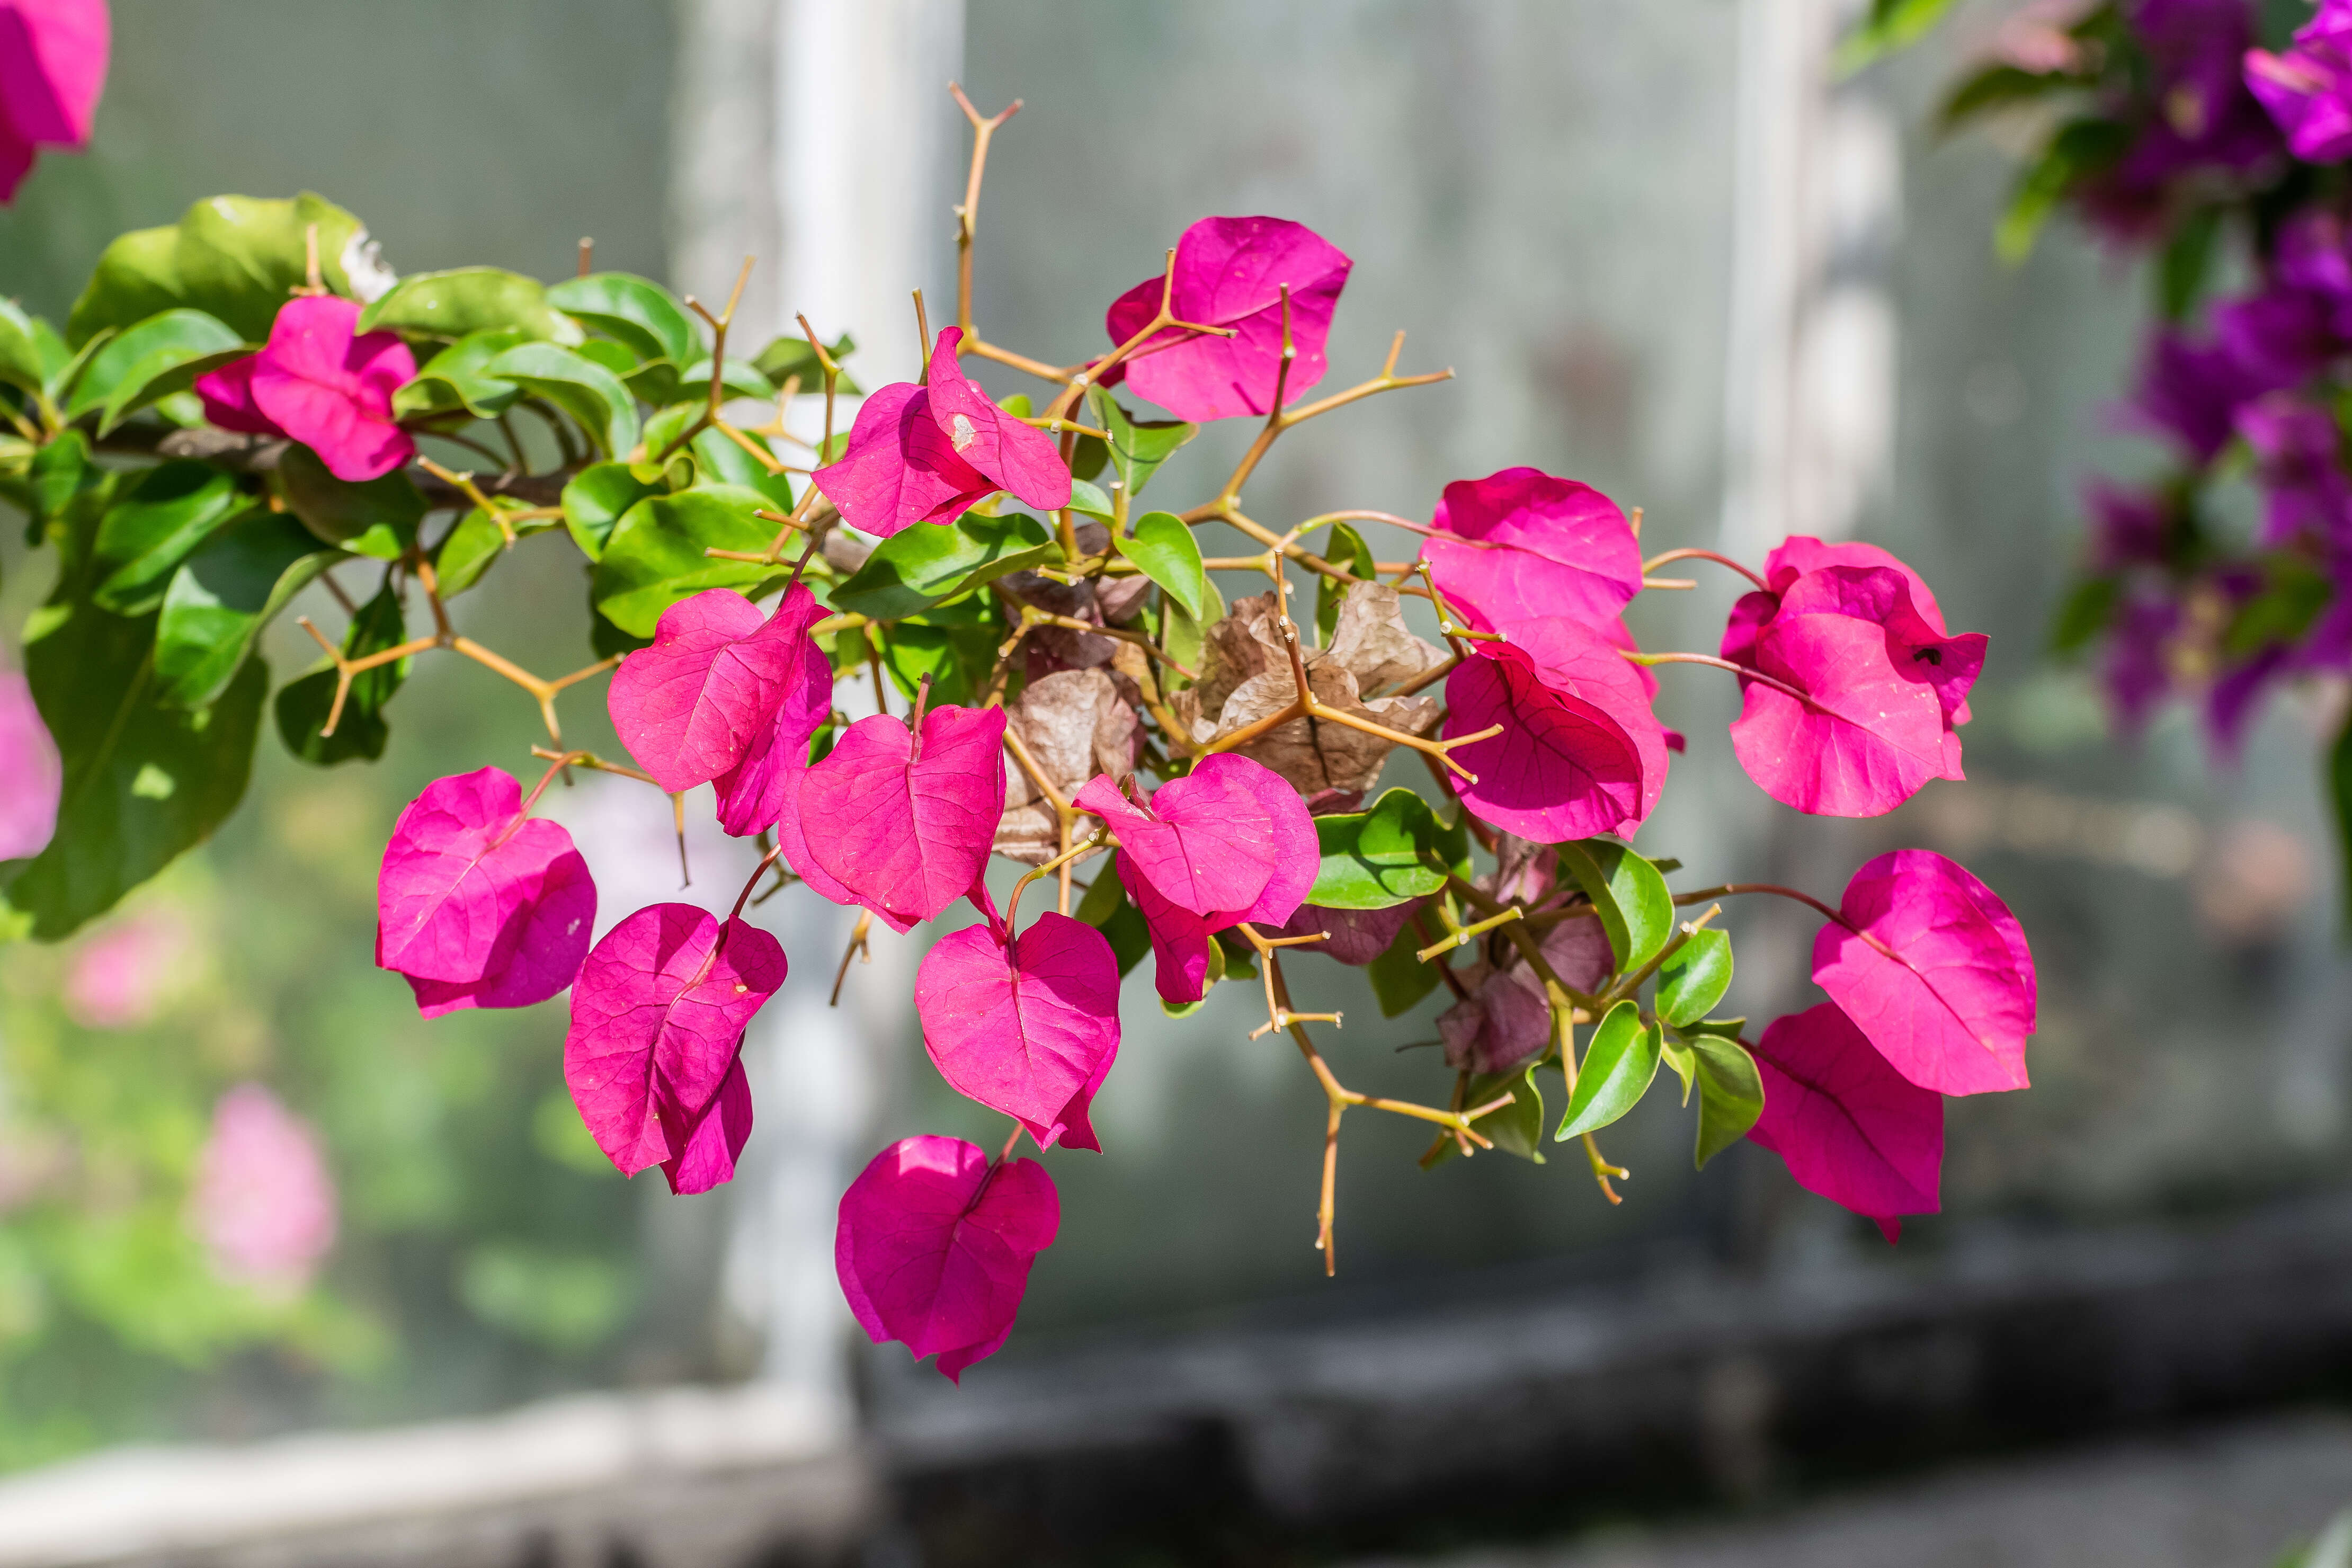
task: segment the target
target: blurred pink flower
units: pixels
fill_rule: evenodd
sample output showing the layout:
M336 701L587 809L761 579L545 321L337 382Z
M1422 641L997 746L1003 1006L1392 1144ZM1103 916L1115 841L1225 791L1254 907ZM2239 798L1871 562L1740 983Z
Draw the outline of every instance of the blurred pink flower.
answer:
M109 927L81 944L69 963L62 995L65 1010L77 1024L93 1029L123 1030L140 1027L153 1018L191 942L186 924L173 913L152 910Z
M336 479L362 483L396 469L415 454L414 439L395 422L392 395L417 374L413 353L391 331L355 332L362 307L354 300L326 295L291 299L278 311L268 343L261 351L200 376L194 385L209 420L221 428L250 434L283 436L309 446Z
M314 1135L268 1089L256 1082L230 1088L218 1100L191 1202L190 1225L210 1252L214 1269L222 1279L291 1296L305 1287L337 1236L337 1194Z
M109 63L110 31L106 0L0 0L0 204L11 200L42 145L80 148L87 143Z
M62 790L62 764L59 752L39 713L26 678L17 671L0 669L0 861L37 856L53 835Z

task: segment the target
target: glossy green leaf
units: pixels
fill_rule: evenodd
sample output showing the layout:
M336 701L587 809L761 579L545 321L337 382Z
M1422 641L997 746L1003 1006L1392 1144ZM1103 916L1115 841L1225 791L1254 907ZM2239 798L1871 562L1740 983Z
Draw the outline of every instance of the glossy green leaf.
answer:
M115 329L109 327L93 335L50 374L44 391L52 405L63 408L69 404L89 365L117 334Z
M932 680L930 702L972 707L982 698L1006 630L989 595L971 595L876 630L883 647L882 662L900 693L910 701L925 676Z
M574 418L607 457L625 458L638 442L639 427L635 400L614 374L580 354L548 342L530 342L510 349L488 362L485 369L488 374L520 384L527 391L549 400Z
M101 436L134 409L172 392L185 390L202 372L243 355L246 344L224 323L197 310L182 309L164 311L113 336L91 357L64 409L70 419L103 408Z
M355 484L337 479L308 447L289 446L276 470L284 499L295 516L320 540L357 553L386 561L398 559L415 540L416 528L427 510L424 498L404 470L395 470L372 480Z
M1064 558L1053 534L1036 520L1020 512L991 517L969 513L952 524L913 524L884 542L853 576L832 592L832 607L885 621L917 613L995 578Z
M496 518L481 508L471 509L440 542L434 559L437 591L446 602L475 585L508 547L507 536Z
M706 405L700 400L662 406L646 419L640 437L647 460L655 460L680 441L705 412Z
M565 524L576 544L592 563L599 559L614 527L628 509L647 497L667 493L667 487L657 479L640 479L640 469L625 463L609 462L591 466L573 477L564 487L561 498Z
M1675 921L1673 900L1663 876L1649 861L1621 844L1597 837L1559 847L1560 865L1596 906L1615 959L1615 973L1627 973L1640 968L1659 952L1673 931Z
M709 558L707 548L764 552L773 538L773 526L751 515L771 503L760 492L725 486L700 486L685 491L648 497L631 507L610 534L592 579L592 601L604 616L634 637L652 637L662 612L673 604L711 588L727 587L756 598L789 579L790 567Z
M779 388L794 375L800 376L803 394L820 394L824 391L822 367L805 338L795 335L782 335L772 341L753 360L754 368ZM826 348L838 367L856 350L855 339L845 333ZM845 369L837 374L835 388L838 395L856 395L861 391Z
M563 280L545 289L545 301L627 347L641 360L665 359L681 365L705 356L701 335L688 311L669 291L649 279L622 272L604 272Z
M0 297L0 384L10 384L36 396L42 392L47 378L40 347L31 319L15 300Z
M1378 575L1371 550L1355 529L1344 523L1331 526L1324 558L1365 581L1376 580ZM1335 630L1348 583L1318 573L1316 616L1319 640L1328 644Z
M1661 964L1657 975L1655 1010L1667 1023L1680 1027L1701 1020L1722 999L1733 977L1733 952L1727 933L1705 927L1695 933Z
M1205 641L1205 627L1225 616L1225 604L1213 578L1205 583L1204 614L1197 618L1171 595L1163 593L1160 599L1161 617L1160 645L1171 659L1188 668L1200 669ZM1172 669L1162 669L1160 677L1170 690L1190 683Z
M402 658L373 667L354 676L332 735L320 733L332 711L337 685L336 666L327 660L279 689L273 709L279 735L288 751L301 761L321 767L353 760L380 759L389 735L382 710L404 680L410 660ZM353 617L341 647L346 658L360 658L393 648L408 640L401 599L388 582Z
M1428 941L1409 920L1387 950L1366 967L1367 977L1384 1017L1398 1017L1422 1002L1443 982L1438 963L1420 962L1418 952Z
M1423 799L1406 787L1391 787L1367 810L1314 818L1322 858L1307 903L1326 908L1357 910L1386 908L1439 891L1445 885L1446 872L1430 860L1467 872L1467 835L1459 821L1446 823Z
M487 374L487 364L506 352L530 340L520 328L502 327L472 331L432 356L420 369L417 377L394 393L393 411L399 416L462 410L478 418L491 419L505 412L520 397L522 390L516 383Z
M252 503L229 475L200 462L168 462L141 475L109 507L96 534L95 552L101 575L91 595L99 607L119 615L138 616L156 610L175 568L228 519Z
M1202 621L1210 587L1199 547L1192 529L1174 514L1153 510L1134 521L1128 535L1117 541L1117 549L1175 600L1196 623Z
M774 510L790 511L794 500L788 476L770 469L722 431L715 428L700 432L689 445L702 482L726 484L756 490L766 496ZM762 444L759 437L749 437L753 442Z
M307 279L306 230L317 226L321 280L331 291L349 296L353 289L344 263L364 238L355 217L312 193L290 200L225 195L196 201L175 226L126 233L109 246L68 319L68 340L79 347L104 328L125 329L166 310L184 306L216 317L247 342L263 342L291 288Z
M1198 433L1199 426L1180 421L1135 422L1109 393L1098 387L1089 389L1089 405L1096 413L1097 426L1105 431L1110 464L1127 491L1131 505L1164 462Z
M497 267L476 267L407 275L362 311L356 329L361 331L385 330L456 341L480 331L516 330L530 342L567 345L578 344L585 337L579 325L550 307L540 281Z
M71 309L68 321L68 339L78 345L103 329L125 327L184 303L174 251L179 233L176 224L128 232L112 240L102 252L89 283Z
M1579 1069L1578 1078L1555 1140L1562 1141L1607 1127L1625 1115L1646 1093L1655 1077L1662 1053L1663 1034L1656 1025L1643 1026L1638 1007L1629 1000L1614 1004L1594 1030Z
M1681 1105L1687 1109L1695 1085L1696 1067L1696 1055L1679 1034L1668 1033L1662 1047L1662 1063L1676 1074L1682 1084Z
M301 588L340 556L289 515L257 510L212 538L176 570L164 595L156 633L153 664L154 695L162 704L190 710L209 705L227 688L261 631Z
M730 354L721 369L721 390L727 397L773 400L776 388L747 361ZM677 375L681 395L707 397L712 372L712 361L706 355L680 368Z
M637 358L626 346L608 339L591 338L572 347L573 352L609 371L627 386L632 374L642 368ZM666 401L668 395L676 390L676 369L666 360L656 360L652 363L666 368L668 376L663 384L668 390L659 401ZM635 386L630 386L633 395L645 396Z
M1765 1098L1759 1074L1751 1055L1735 1040L1687 1030L1684 1036L1694 1055L1700 1113L1694 1163L1701 1169L1717 1154L1746 1135L1760 1115Z
M1545 1111L1533 1065L1517 1074L1475 1075L1467 1086L1463 1102L1465 1109L1475 1109L1507 1092L1514 1096L1512 1103L1478 1119L1473 1125L1499 1150L1539 1163L1547 1163L1541 1149ZM1440 1147L1450 1150L1457 1146L1448 1137Z
M1073 478L1069 510L1083 515L1091 516L1108 522L1114 516L1113 503L1108 494L1097 485Z
M26 500L28 504L26 540L31 546L56 535L68 507L85 489L102 481L104 472L93 463L89 438L80 430L68 430L35 450L26 468Z
M1094 879L1074 911L1075 918L1101 931L1111 945L1122 977L1150 952L1149 931L1142 916L1129 899L1108 856L1093 862Z
M682 395L677 366L668 360L658 358L616 368L594 351L610 350L612 356L627 361L628 352L616 343L593 339L580 347L582 352L614 372L634 398L659 409L677 405Z

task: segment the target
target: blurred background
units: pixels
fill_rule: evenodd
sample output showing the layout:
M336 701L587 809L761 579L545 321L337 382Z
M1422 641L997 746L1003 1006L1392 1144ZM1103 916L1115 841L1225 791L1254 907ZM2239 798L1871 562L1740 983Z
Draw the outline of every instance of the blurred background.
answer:
M1834 82L1837 0L115 0L113 71L89 154L47 158L0 222L0 289L59 319L106 239L214 194L320 192L361 216L399 271L486 263L560 278L588 234L599 262L721 299L748 252L754 344L802 312L856 337L866 385L914 374L909 287L949 300L966 132L942 86L1025 106L995 141L980 217L978 318L989 338L1056 363L1091 352L1104 307L1202 214L1270 213L1307 222L1356 258L1332 337L1330 388L1370 375L1402 327L1406 371L1453 365L1457 381L1372 400L1285 438L1254 491L1262 520L1363 506L1425 517L1445 481L1528 462L1645 508L1644 542L1756 555L1791 531L1884 543L1927 575L1954 626L1992 636L1961 783L1867 823L1776 811L1732 763L1730 685L1705 669L1667 669L1660 712L1693 742L1643 841L1699 882L1769 879L1832 896L1863 858L1913 844L1961 858L2017 910L2042 973L2032 1091L1951 1101L1943 1215L1907 1224L1898 1251L1745 1144L1695 1174L1686 1115L1654 1095L1610 1140L1634 1175L1613 1210L1568 1161L1458 1160L1424 1173L1411 1126L1350 1121L1339 1172L1339 1277L1312 1251L1322 1095L1234 994L1179 1022L1130 984L1120 1066L1097 1106L1108 1155L1049 1154L1065 1208L1010 1345L956 1389L856 1335L831 1277L832 1204L875 1148L915 1131L992 1137L995 1121L928 1070L904 994L923 932L890 940L823 1006L846 926L800 890L763 909L797 973L751 1047L761 1125L736 1184L692 1201L617 1178L583 1135L561 1079L562 1005L418 1023L399 981L370 964L373 877L387 823L428 778L519 754L531 718L512 690L456 660L416 668L380 766L319 773L265 738L249 799L216 839L66 947L0 947L0 1562L1316 1562L1364 1556L1588 1563L2266 1563L2352 1499L2352 983L2316 786L2330 694L2282 699L2227 773L2177 712L2121 750L2088 677L2043 655L2087 474L2155 466L2111 421L2149 284L2063 227L2012 268L1988 237L2014 176L2002 146L1927 128L1937 93L2011 7L1980 0L1906 56ZM315 1132L335 1240L258 1282L225 1274L187 1218L197 1158L224 1089L251 1080ZM1302 961L1302 1006L1351 1009L1328 1049L1351 1087L1425 1096L1435 1002L1382 1022L1349 974ZM584 785L561 804L605 888L606 921L675 883L666 822ZM584 663L580 584L501 573L467 604L527 667ZM1735 1013L1803 1007L1811 921L1741 906ZM1712 648L1734 585L1719 574L1633 612L1643 646ZM13 635L47 584L13 527L0 530L0 616ZM1206 496L1249 434L1213 426L1157 482ZM725 843L696 844L696 899L736 885ZM267 647L281 671L312 658L289 616ZM566 721L609 746L599 703Z

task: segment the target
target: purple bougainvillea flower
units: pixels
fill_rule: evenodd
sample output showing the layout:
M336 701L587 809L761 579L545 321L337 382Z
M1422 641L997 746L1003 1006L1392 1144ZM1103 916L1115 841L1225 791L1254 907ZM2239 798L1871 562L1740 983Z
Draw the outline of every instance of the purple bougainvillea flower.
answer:
M1890 567L1832 565L1796 575L1780 594L1749 594L1734 605L1720 655L1772 680L1743 680L1743 714L1729 726L1736 753L1753 780L1777 801L1807 813L1853 816L1881 816L1911 796L1932 777L1963 778L1957 726L1968 721L1967 694L1980 668L1987 639L1980 633L1948 637L1915 605L1909 576Z
M1764 1108L1748 1138L1782 1157L1799 1185L1879 1222L1893 1241L1902 1215L1937 1212L1944 1131L1942 1097L1903 1078L1834 1004L1825 1003L1771 1023L1753 1052L1764 1087Z
M337 1237L338 1205L335 1186L312 1131L259 1083L244 1083L228 1089L217 1101L190 1198L189 1222L219 1277L284 1298L300 1291Z
M1954 1096L2028 1087L2024 1051L2035 1026L2036 974L2021 927L2002 900L1965 868L1932 850L1906 849L1880 856L1857 869L1840 903L1841 920L1825 924L1813 944L1812 976L1903 1077L1922 1088Z
M1300 936L1321 932L1327 939L1302 949L1352 966L1368 966L1384 953L1425 900L1417 899L1380 909L1370 910L1343 910L1302 903L1287 921L1263 933L1271 936Z
M1464 803L1485 822L1523 838L1551 845L1610 831L1643 818L1647 793L1640 747L1606 709L1584 697L1549 688L1528 651L1510 644L1484 643L1446 679L1447 714L1443 733L1450 741L1501 724L1503 732L1450 752L1476 780L1457 782Z
M63 773L61 756L39 713L26 678L18 671L0 669L0 862L37 856L53 836L61 798Z
M961 1140L928 1135L901 1141L878 1154L849 1186L839 1205L835 1265L844 1294L856 1320L876 1343L901 1341L918 1360L937 1353L939 1372L958 1383L962 1370L999 1350L1011 1331L1035 1255L1053 1243L1060 1218L1057 1194L1045 1167L1025 1158L992 1167L981 1148Z
M2325 302L2328 311L2330 329L2337 339L2352 339L2352 242L2343 216L2325 206L2305 208L2281 226L2271 262L2270 276L2280 288L2298 290Z
M2266 542L2281 546L2308 536L2326 545L2352 533L2352 480L2344 472L2342 432L2332 411L2283 394L2275 394L2248 404L2238 412L2237 427L2256 457L2258 478L2265 497L2263 536Z
M110 43L110 16L105 0L0 0L0 204L11 200L42 145L79 149L87 144L108 68Z
M1508 632L1515 623L1530 618L1565 616L1598 629L1610 626L1642 588L1642 565L1638 542L1617 504L1591 486L1524 467L1503 469L1482 479L1456 481L1446 485L1422 549L1439 593L1478 630Z
M2171 531L2171 509L2163 493L2125 488L2104 480L2093 480L2084 489L2084 503L2093 523L2092 554L2098 570L2112 571L2134 564L2161 564L2167 557L2167 539Z
M385 850L380 873L377 963L409 978L428 1017L457 1007L521 1005L546 999L568 985L587 949L594 911L594 885L567 831L555 822L522 816L520 785L499 768L436 779L403 811Z
M834 886L880 914L908 922L933 918L970 889L985 866L1004 806L1003 770L999 758L1006 720L1002 709L976 710L943 704L922 714L920 738L898 719L878 715L860 721L843 733L829 755L800 774L797 830L803 847Z
M310 447L333 475L351 483L376 479L406 462L415 453L414 440L394 422L392 395L417 374L414 355L390 331L353 334L362 306L354 300L326 294L291 299L278 310L268 344L258 353L198 378L196 387L211 421L226 429L288 437Z
M2255 47L2243 56L2243 81L2286 137L2294 156L2310 163L2334 163L2352 154L2352 6L2342 0L2323 0L2316 15L2294 35L2293 45L2284 55Z
M1099 1150L1088 1116L1091 1101L1115 1060L1119 1040L1118 963L1102 932L1076 920L1048 911L1013 940L990 910L990 920L943 938L924 956L916 976L914 995L927 1049L942 1076L959 1093L1019 1120L1040 1145Z
M940 333L927 372L928 410L956 454L1003 489L1010 491L1026 504L1045 510L1058 510L1069 505L1071 477L1052 437L997 407L979 384L961 375L957 352L961 329L949 326Z
M1665 782L1669 765L1667 733L1650 706L1653 693L1641 668L1624 658L1612 638L1572 619L1548 616L1515 622L1509 634L1511 644L1528 653L1542 683L1551 690L1584 700L1605 713L1633 743L1641 765L1642 787L1639 810L1613 829L1622 837L1630 838L1654 808Z
M682 1151L662 1163L663 1173L673 1195L689 1195L706 1192L730 1180L753 1123L753 1109L750 1088L739 1052L707 1106L692 1124Z
M1230 339L1169 329L1103 379L1109 385L1124 377L1137 393L1189 422L1270 413L1283 352L1282 288L1288 285L1290 332L1295 356L1284 388L1292 399L1318 383L1327 370L1325 349L1332 314L1353 262L1346 255L1302 225L1273 217L1203 217L1180 237L1169 304L1180 321L1235 329ZM1113 344L1123 344L1150 325L1160 310L1164 278L1158 273L1120 295L1107 312L1106 328Z
M831 710L832 664L809 630L826 613L805 586L795 584L769 616L731 589L711 589L674 605L662 614L652 646L630 653L614 673L608 692L608 709L622 742L666 792L677 793L716 779L722 821L738 836L770 826L786 803L781 777L804 763L808 740Z
M2167 330L2157 334L2143 363L2137 392L2121 411L2123 425L2169 437L2200 466L2210 462L2233 436L2235 412L2244 402L2276 386L2250 373L2226 344L2197 342L2178 331Z
M700 1172L711 1168L710 1149L695 1149L697 1129L736 1061L745 1026L787 977L786 957L772 936L737 919L724 922L697 906L667 902L642 909L615 925L588 956L574 987L564 1062L566 1081L592 1136L624 1175L676 1160ZM748 1093L741 1110L748 1127Z
M2127 595L2116 608L2106 639L2100 675L2117 729L2126 739L2138 735L2171 685L2170 645L2180 622L2179 602L2168 596L2143 593Z

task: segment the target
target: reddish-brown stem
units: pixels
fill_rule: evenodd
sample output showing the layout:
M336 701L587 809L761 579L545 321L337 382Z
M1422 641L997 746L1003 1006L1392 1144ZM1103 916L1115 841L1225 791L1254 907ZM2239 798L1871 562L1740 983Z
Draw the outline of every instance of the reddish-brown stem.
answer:
M761 858L744 884L728 917L730 922L740 917L744 907L760 879L782 856L782 848L781 845L769 850Z
M1621 655L1631 662L1646 666L1664 664L1691 664L1717 668L1735 674L1743 679L1763 685L1810 707L1826 711L1817 700L1809 694L1751 666L1745 666L1719 657L1688 652L1635 653L1620 649Z
M1759 589L1769 592L1769 584L1750 568L1734 559L1716 552L1699 548L1684 548L1669 551L1643 563L1643 569L1645 575L1661 566L1683 560L1705 560L1726 567L1745 576Z

